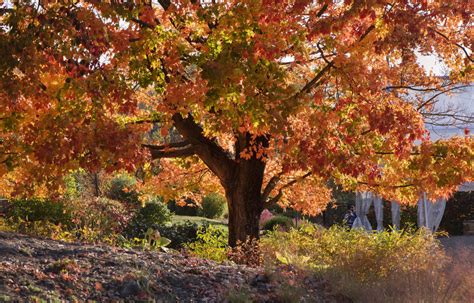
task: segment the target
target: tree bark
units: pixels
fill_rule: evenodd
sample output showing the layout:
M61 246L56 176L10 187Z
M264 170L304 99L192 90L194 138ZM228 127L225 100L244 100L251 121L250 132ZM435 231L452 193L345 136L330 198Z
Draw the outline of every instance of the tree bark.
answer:
M233 158L214 140L204 136L203 130L194 120L191 115L185 118L178 114L173 115L174 125L185 141L190 144L194 153L199 157L219 179L225 190L229 213L229 245L234 248L238 243L253 239L258 239L259 233L259 218L264 206L264 202L262 198L262 187L265 168L266 164L261 158L257 158L255 151L249 159L241 158L240 153L246 149L257 146L260 148L264 148L268 147L268 138L264 136L253 136L249 133L240 133L236 135L235 154Z
M249 159L240 158L240 151L250 146L251 136L248 134L241 134L237 139L235 160L237 164L234 171L231 181L224 184L228 204L229 216L229 245L234 248L239 242L243 242L254 239L258 239L259 235L259 218L263 208L264 202L262 198L262 189L264 173L266 165L262 159L258 159L255 154ZM264 147L268 147L268 140L262 136L257 138L255 144L260 144Z
M261 192L265 167L264 162L258 159L243 160L237 168L235 175L235 179L229 184L225 188L229 214L229 220L228 224L229 232L229 245L234 248L239 242L243 242L254 239L258 239L259 235L259 218L263 208L263 202L261 198Z

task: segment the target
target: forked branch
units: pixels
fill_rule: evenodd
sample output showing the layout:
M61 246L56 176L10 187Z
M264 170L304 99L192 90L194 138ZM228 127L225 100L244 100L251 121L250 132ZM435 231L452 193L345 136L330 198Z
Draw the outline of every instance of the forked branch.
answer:
M279 201L283 195L285 189L290 187L299 182L305 179L311 175L312 174L311 170L303 175L296 178L290 181L281 187L280 188L278 191L277 195L271 198L264 202L267 207L272 205Z

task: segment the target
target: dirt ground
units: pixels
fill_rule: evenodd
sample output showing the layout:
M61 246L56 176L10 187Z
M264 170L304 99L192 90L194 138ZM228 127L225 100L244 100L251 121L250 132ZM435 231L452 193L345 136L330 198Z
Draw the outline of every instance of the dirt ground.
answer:
M441 242L445 248L449 251L450 250L456 250L463 249L474 250L474 236L451 236L449 237L443 238L442 237Z
M150 252L76 243L70 243L34 238L13 233L0 232L0 302L39 302L43 301L96 302L226 302L231 299L235 302L278 302L282 295L281 290L288 286L281 284L283 280L275 280L262 268L252 268L231 263L221 264L176 253ZM310 278L300 282L306 290L306 295L300 302L340 302L341 298L330 294L325 283L320 280ZM291 269L271 274L275 275L292 275ZM291 296L291 289L287 290Z

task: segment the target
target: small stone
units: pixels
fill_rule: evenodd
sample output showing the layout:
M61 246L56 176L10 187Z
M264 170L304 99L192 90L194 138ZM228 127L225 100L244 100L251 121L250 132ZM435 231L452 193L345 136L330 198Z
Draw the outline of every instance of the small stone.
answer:
M267 275L259 274L257 274L252 280L250 283L251 286L256 286L260 284L264 284L269 283L269 279Z
M122 288L120 291L120 295L123 297L127 297L134 296L138 295L141 291L140 285L139 285L137 281L127 281L123 283Z
M54 289L56 285L55 285L54 281L47 279L45 280L43 280L39 282L40 284L45 286L51 289Z

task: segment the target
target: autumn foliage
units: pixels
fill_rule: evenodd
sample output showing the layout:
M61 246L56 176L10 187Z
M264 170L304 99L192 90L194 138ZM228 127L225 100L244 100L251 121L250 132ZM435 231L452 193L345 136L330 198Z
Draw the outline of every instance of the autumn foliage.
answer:
M0 172L3 194L31 192L40 189L55 192L64 173L80 167L90 170L143 169L147 186L166 196L185 197L220 188L228 199L231 243L254 234L258 227L258 215L265 206L277 202L312 215L320 212L332 196L326 184L329 178L351 190L371 190L387 198L409 203L415 202L420 192L427 191L432 197L450 195L461 182L473 180L474 143L470 135L432 143L424 126L426 114L432 110L436 99L428 97L427 93L448 92L457 86L472 84L472 3L468 1L346 1L270 0L220 1L161 0L157 3L113 4L100 1L80 1L65 5L50 1L22 1L13 5L3 4L1 9L0 50ZM448 67L449 75L441 79L423 68L417 59L419 54L436 56Z

